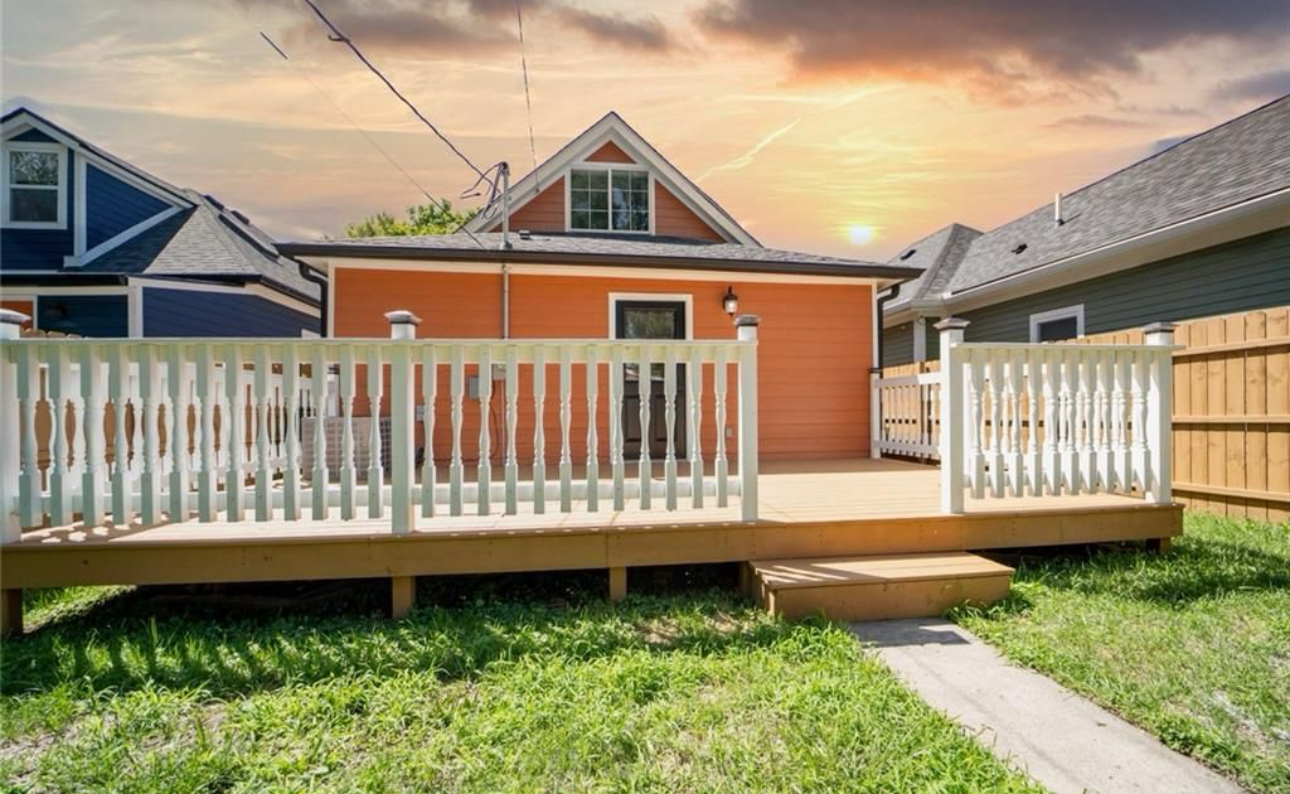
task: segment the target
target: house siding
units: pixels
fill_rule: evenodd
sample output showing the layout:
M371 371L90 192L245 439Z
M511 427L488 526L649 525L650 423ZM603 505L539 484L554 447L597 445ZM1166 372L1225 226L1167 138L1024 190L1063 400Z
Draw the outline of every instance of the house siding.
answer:
M128 229L167 209L170 205L93 166L86 168L87 212L87 247L92 248Z
M968 341L1029 342L1029 319L1032 314L1079 304L1084 306L1086 335L1140 327L1156 321L1179 321L1290 304L1290 228L1284 228L1144 265L1129 270L1003 302L960 314L970 322L964 336ZM912 362L912 340L907 349L899 340L884 338L885 364L892 365ZM928 359L939 359L939 336L928 320ZM900 336L888 329L884 337Z
M74 210L76 185L74 155L66 157L67 174L66 211L67 226L63 229L35 229L5 228L0 231L0 271L35 270L53 270L62 268L64 257L74 255ZM43 140L28 138L26 132L15 140Z
M33 128L12 137L10 140L35 143L57 143L56 139L40 130Z
M964 313L963 317L970 321L964 337L969 341L1029 342L1029 315L1077 304L1084 304L1086 335L1137 327L1158 321L1176 321L1290 304L1290 228L1285 228L1127 270Z
M719 233L703 220L662 184L655 181L655 232L659 235L683 237L723 242L724 238Z
M803 459L868 455L869 369L872 363L872 294L869 285L837 285L741 283L735 275L730 282L669 281L649 279L519 275L511 277L511 330L513 338L608 338L610 293L643 293L691 296L695 338L734 338L734 330L720 303L729 283L738 292L742 309L762 316L759 338L759 405L762 458ZM336 337L385 337L390 332L383 313L408 308L424 319L417 334L425 338L497 338L501 331L501 275L368 270L351 270L334 269ZM548 460L558 460L557 377L553 368L548 377L547 426ZM575 460L585 458L586 416L584 399L574 400L572 434ZM701 446L709 455L716 443L711 411L712 385L710 372L704 387L706 427ZM451 449L445 399L437 415L436 456L442 457ZM463 439L477 438L479 418L477 402L466 406ZM532 422L530 389L526 376L520 387L521 422ZM736 415L736 394L732 379L728 405L731 426ZM531 456L531 439L520 439L518 454ZM585 394L580 369L573 384L574 394ZM365 399L359 401L359 413L367 410ZM602 407L607 398L602 384Z
M53 295L49 296L38 296L36 301L37 327L43 331L54 331L86 337L128 337L128 299L126 295Z
M884 367L908 364L913 361L913 345L914 323L908 322L897 326L884 328L882 339L882 360Z
M319 317L299 312L257 295L163 288L145 288L143 292L143 329L145 337L300 337L303 329L317 334L320 328Z

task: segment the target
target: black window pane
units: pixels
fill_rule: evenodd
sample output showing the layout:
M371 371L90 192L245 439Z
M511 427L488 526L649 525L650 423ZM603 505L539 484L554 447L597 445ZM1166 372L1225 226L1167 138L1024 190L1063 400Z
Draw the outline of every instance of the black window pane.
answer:
M589 213L584 210L573 210L570 217L571 227L575 229L585 229L589 228Z
M603 190L607 188L608 184L608 176L606 172L602 171L590 171L586 173L588 186L592 189Z
M586 228L598 230L606 230L609 228L608 221L608 213L601 211L592 211L588 213L588 225Z
M1045 322L1038 324L1038 336L1040 342L1046 342L1061 341L1078 337L1078 325L1076 317L1068 317Z
M590 209L590 194L585 191L577 190L573 190L570 195L571 197L571 209L575 212L582 210Z
M58 155L51 152L17 151L10 153L10 181L16 185L59 185L58 165Z
M588 176L586 172L578 171L571 172L571 181L570 186L572 191L585 190L589 187L588 182Z
M602 191L597 191L589 194L589 208L604 211L608 211L608 197L606 192Z
M677 313L671 309L663 309L631 308L624 311L625 337L631 339L676 339L676 329Z
M58 222L58 190L13 188L10 193L10 220L17 222Z

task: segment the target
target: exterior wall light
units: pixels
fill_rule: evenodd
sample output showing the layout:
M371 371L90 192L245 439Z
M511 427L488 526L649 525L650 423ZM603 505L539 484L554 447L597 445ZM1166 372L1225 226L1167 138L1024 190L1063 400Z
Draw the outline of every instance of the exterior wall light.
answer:
M722 301L724 310L727 314L733 317L738 312L738 296L734 293L732 285L728 287Z

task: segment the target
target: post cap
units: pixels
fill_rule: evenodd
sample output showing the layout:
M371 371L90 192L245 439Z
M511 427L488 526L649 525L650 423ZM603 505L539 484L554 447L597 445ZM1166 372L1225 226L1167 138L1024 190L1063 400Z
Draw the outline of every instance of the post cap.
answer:
M950 317L942 320L934 325L934 328L939 331L952 330L963 330L971 323L968 320L956 317Z
M0 324L10 324L19 326L29 321L31 318L27 315L15 310L7 309L0 309Z
M1169 322L1156 322L1148 325L1143 328L1144 334L1163 333L1171 333L1177 328L1177 324Z
M421 319L412 312L408 310L394 310L396 311L387 312L384 316L391 325L402 325L406 324L417 325L421 324Z
M744 327L757 327L760 323L760 316L752 314L745 314L735 317L734 324L736 328Z

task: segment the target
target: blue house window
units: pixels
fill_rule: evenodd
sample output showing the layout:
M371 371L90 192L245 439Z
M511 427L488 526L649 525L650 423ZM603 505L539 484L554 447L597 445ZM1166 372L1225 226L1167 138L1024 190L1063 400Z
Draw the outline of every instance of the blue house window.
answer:
M16 228L66 228L66 196L67 184L66 149L56 143L12 142L5 146L3 165L4 184L3 219L5 226Z

